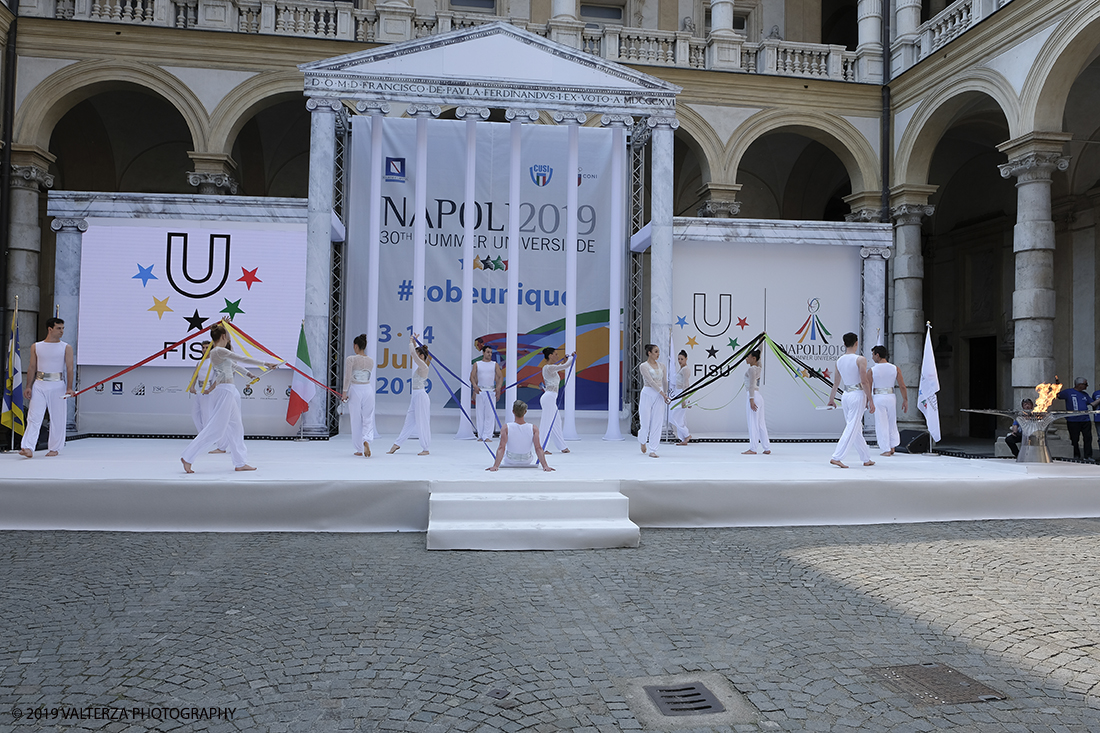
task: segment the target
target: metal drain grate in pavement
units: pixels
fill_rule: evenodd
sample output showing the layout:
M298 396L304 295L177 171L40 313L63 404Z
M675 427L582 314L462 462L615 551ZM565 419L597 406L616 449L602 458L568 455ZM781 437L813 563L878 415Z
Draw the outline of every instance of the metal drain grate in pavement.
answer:
M880 679L887 687L902 695L915 704L934 705L985 702L1007 699L1005 695L992 689L946 665L931 663L924 664L871 668L867 671Z
M673 686L648 685L643 688L662 714L668 716L702 715L725 712L725 708L715 695L700 682L692 682L686 684Z

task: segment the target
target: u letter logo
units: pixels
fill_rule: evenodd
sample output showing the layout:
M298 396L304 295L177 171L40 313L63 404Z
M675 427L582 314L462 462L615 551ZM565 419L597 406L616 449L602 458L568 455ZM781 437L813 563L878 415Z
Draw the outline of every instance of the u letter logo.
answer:
M217 293L225 284L229 276L230 250L230 234L210 234L206 271L201 277L193 276L189 267L188 235L184 233L168 233L166 251L166 270L168 279L172 287L180 294L188 298L201 299ZM217 282L216 286L204 291L212 282ZM187 286L187 282L196 287L194 292ZM220 259L220 268L216 268L215 259ZM181 274L183 279L185 287L181 287ZM223 255L218 257L219 248Z
M732 294L719 294L719 305L717 317L713 321L708 317L707 308L707 295L703 293L694 293L693 320L697 330L705 337L717 337L723 335L730 328L732 321Z

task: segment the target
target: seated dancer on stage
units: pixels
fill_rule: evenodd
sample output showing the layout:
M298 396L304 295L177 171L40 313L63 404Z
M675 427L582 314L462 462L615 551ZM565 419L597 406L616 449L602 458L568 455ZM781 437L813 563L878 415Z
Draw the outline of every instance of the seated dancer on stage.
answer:
M354 354L346 358L343 399L349 406L351 431L355 450L354 455L370 457L371 453L369 443L375 439L375 392L372 377L374 366L374 360L364 354L367 340L365 334L359 334L353 341Z
M204 426L183 452L181 461L187 474L194 473L192 465L200 451L212 444L219 444L225 439L236 471L251 471L256 469L247 464L247 452L244 442L244 432L241 411L241 396L234 382L234 364L246 364L273 369L278 363L264 362L236 354L227 348L230 338L227 329L220 323L210 328L212 343L208 356L212 363L210 384L206 387L211 397L210 413L205 416Z
M528 408L524 401L516 400L513 405L514 421L502 426L499 444L494 465L485 470L495 472L501 467L534 467L540 464L546 472L555 470L549 467L539 439L539 431L534 425L525 421L525 414Z
M208 391L212 391L214 385L211 380L212 362L207 358L201 377L197 366L189 391L192 396L192 417L197 433L201 432L207 420L212 408L212 398ZM223 437L215 448L208 452L214 454L227 453L228 441ZM201 343L203 354L207 351L210 341L205 339ZM209 388L205 393L202 389L205 383ZM231 348L231 344L226 344L227 348Z
M866 364L865 357L858 355L858 336L853 333L846 333L843 337L846 353L837 359L835 378L828 402L829 407L835 407L835 398L838 388L843 382L844 388L841 403L846 421L846 425L830 463L842 468L848 468L841 460L853 445L864 466L874 465L862 433L862 418L864 411L868 406L867 396L871 391L871 376ZM869 407L871 414L876 413L873 401Z
M497 420L495 416L496 404L503 385L504 375L499 365L493 359L493 349L487 345L481 349L482 359L474 364L471 370L470 380L476 400L476 431L478 440L488 442L492 440Z
M1014 457L1018 457L1020 448L1019 447L1022 440L1022 430L1018 420L1014 420L1010 427L1010 431L1005 440ZM1034 409L1034 401L1028 398L1024 398L1021 402L1021 409L1026 412L1032 412Z
M646 454L647 446L651 446L650 457L658 458L657 447L661 439L665 420L665 407L669 402L666 389L666 378L664 365L659 362L660 348L653 344L645 344L645 350L648 360L639 365L639 371L644 385L639 398L639 415L640 423L638 437L642 454Z
M568 357L564 358L557 362L552 361L557 349L546 347L542 352L544 359L544 363L542 367L543 393L540 399L541 413L539 429L543 436L549 434L550 438L548 444L563 453L570 453L564 441L561 424L562 421L558 412L557 401L562 372L568 370Z
M873 391L872 399L874 406L876 440L883 456L894 456L896 446L901 443L896 419L897 405L894 389L895 381L900 388L902 396L902 413L907 412L908 406L907 389L899 369L888 361L888 350L883 346L879 345L872 348L872 359L875 364L871 368Z
M426 389L426 384L431 356L426 346L416 344L419 334L413 334L410 339L410 354L416 366L412 380L412 390L410 403L403 428L388 454L395 453L415 429L422 450L418 455L423 456L428 455L431 441L430 424L430 403Z
M746 359L749 366L745 376L745 383L747 395L746 412L749 440L749 448L741 454L755 455L758 448L763 447L762 453L766 455L771 453L765 418L764 401L759 385L762 369L759 363L761 351L757 349L750 352Z
M32 344L28 369L28 383L24 385L24 400L29 400L26 428L21 443L20 455L31 459L37 444L44 415L48 411L50 419L47 457L58 456L66 443L67 415L66 396L75 396L74 363L72 346L60 340L64 332L64 320L54 317L46 321L47 333L45 340Z
M669 421L673 426L680 440L676 445L681 446L687 446L691 439L690 431L686 425L686 413L687 407L681 403L671 408ZM687 354L685 350L681 350L677 357L679 367L675 376L675 385L676 395L682 394L689 384L690 378L690 373L687 363Z

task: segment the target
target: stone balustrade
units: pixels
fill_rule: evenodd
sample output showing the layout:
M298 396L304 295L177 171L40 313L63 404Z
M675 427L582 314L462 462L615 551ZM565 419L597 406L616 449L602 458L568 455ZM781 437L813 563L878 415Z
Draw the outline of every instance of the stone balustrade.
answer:
M158 26L381 43L425 37L499 21L511 22L542 37L551 37L551 25L531 23L488 14L442 11L432 15L417 14L411 6L383 4L367 9L342 0L22 0L21 13L26 16ZM750 44L743 35L734 33L716 34L704 39L686 31L668 31L609 25L602 27L584 27L574 41L587 53L621 63L855 81L866 81L858 77L857 54L838 46L789 42L773 38ZM937 39L957 30L962 20L943 20ZM983 2L1004 2L1008 0L961 0L955 5Z

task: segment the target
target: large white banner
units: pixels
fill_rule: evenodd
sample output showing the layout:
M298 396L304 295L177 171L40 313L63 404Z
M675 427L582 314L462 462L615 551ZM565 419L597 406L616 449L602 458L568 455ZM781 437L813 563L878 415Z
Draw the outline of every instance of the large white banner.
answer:
M845 332L860 332L861 263L859 247L840 245L769 244L738 242L677 241L674 245L674 349L687 351L693 382L713 372L739 348L763 331L784 350L832 378L837 357L844 353L842 337ZM762 348L762 384L769 435L774 438L838 437L845 423L840 411L817 411L814 406L824 403L801 382L789 375L766 347ZM747 437L745 377L746 363L689 398L696 405L687 411L687 423L694 437Z
M79 333L76 355L81 386L90 385L154 354L225 317L282 358L293 360L304 311L305 225L246 222L92 218L82 240ZM202 355L203 335L79 397L79 418L81 432L137 434L192 434L191 399L184 389ZM284 422L291 371L282 368L248 388L244 377L237 379L242 391L246 434L285 435L296 432ZM267 360L256 348L235 343L233 349Z
M464 262L466 122L435 120L428 122L427 232L425 326L422 338L441 361L468 380L471 365L462 363L461 323L463 267L474 267L474 336L495 349L498 360L505 360L506 298L514 297L519 305L519 351L517 369L520 379L537 374L543 347L564 347L565 292L565 250L572 245L578 252L578 322L576 379L578 409L605 410L607 405L608 299L611 156L610 130L580 128L580 171L567 171L568 133L566 126L524 125L522 130L521 241L520 263L508 261L510 125L478 123L474 259ZM408 341L412 320L413 237L415 176L415 120L385 119L382 160L370 161L370 118L354 119L346 327L349 354L353 337L365 330L367 317L368 197L371 165L384 167L382 195L377 392L379 412L400 413L407 408L410 377ZM566 184L574 174L580 180L578 241L566 242ZM455 405L432 372L432 404L436 412ZM540 379L534 376L518 393L537 410ZM507 294L508 269L519 266L519 292ZM458 383L447 374L450 388L458 393Z

